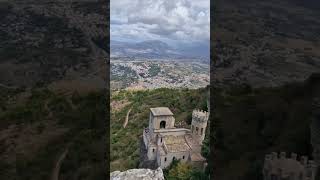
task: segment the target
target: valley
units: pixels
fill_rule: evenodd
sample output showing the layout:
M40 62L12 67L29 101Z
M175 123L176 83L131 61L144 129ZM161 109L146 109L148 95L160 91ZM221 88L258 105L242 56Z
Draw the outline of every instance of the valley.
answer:
M203 63L198 61L184 60L186 61L178 60L150 60L140 59L136 60L118 59L111 59L111 89L143 89L170 88L184 88L195 89L205 87L210 84L209 83L210 76L209 71L209 64Z

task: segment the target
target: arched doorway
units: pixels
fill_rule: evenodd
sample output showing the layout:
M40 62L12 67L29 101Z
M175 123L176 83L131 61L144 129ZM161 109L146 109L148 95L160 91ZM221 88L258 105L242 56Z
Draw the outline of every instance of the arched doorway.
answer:
M166 121L161 121L160 124L160 129L166 128Z

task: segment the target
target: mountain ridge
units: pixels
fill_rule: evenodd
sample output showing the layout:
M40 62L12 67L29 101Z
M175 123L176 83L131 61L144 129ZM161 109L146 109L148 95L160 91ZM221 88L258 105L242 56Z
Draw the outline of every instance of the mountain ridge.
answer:
M153 59L160 58L158 59L171 58L177 59L198 58L202 58L209 59L209 55L203 50L207 49L200 46L183 47L177 48L173 47L162 41L158 40L151 40L136 42L127 42L111 40L110 45L111 57L129 57L146 58ZM208 50L209 53L209 47Z

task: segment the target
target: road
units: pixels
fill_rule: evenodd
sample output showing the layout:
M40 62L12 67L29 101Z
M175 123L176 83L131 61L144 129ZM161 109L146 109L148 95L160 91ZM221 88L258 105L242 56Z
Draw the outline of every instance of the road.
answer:
M125 121L123 125L123 126L125 129L128 123L129 114L130 114L132 108L130 108L127 113Z

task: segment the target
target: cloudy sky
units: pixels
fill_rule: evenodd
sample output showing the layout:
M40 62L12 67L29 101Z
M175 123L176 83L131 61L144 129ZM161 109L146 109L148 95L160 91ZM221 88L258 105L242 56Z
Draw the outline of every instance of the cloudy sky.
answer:
M110 30L111 36L111 40L130 42L138 42L148 40L160 40L167 43L172 46L198 46L205 45L209 46L210 30L210 0L111 0L111 5L110 9L111 15L111 25Z

